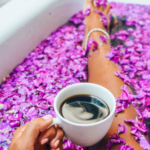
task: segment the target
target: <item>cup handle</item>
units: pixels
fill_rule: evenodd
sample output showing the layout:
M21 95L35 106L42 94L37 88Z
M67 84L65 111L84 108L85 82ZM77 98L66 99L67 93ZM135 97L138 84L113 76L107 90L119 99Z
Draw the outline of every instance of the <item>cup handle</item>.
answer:
M58 125L61 127L61 122L59 118L53 118L53 122L52 123L47 129L48 129L52 126L57 124Z

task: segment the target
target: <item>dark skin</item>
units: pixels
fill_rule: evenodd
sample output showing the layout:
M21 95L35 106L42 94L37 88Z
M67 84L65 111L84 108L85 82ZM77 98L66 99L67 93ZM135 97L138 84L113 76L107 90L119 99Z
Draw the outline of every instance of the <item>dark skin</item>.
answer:
M63 150L63 138L64 134L62 130L57 126L52 126L51 128L47 129L53 121L53 118L49 115L48 119L41 118L33 120L27 124L23 126L18 128L15 133L12 140L10 145L9 150ZM59 140L59 143L55 141ZM41 141L44 140L43 142ZM45 140L46 139L48 140Z
M116 98L120 97L122 92L121 87L121 86L125 85L125 84L122 79L121 79L114 74L116 71L120 71L118 65L106 58L105 57L111 49L110 45L110 41L108 41L107 44L103 43L102 47L98 48L98 53L93 52L91 57L89 58L88 65L89 77L88 82L98 84L108 89ZM118 128L118 124L125 124L127 128L127 133L119 135L124 139L125 139L126 143L131 146L136 150L142 150L142 149L139 144L139 143L134 140L134 136L130 133L131 129L131 128L130 124L125 123L123 119L134 119L138 116L133 105L130 105L130 107L117 115L114 119L110 129L104 138L97 144L93 146L89 147L89 150L104 150L106 149L106 145L110 136L114 133L117 133ZM85 6L85 7L90 4L91 8L91 12L89 16L85 17L86 23L86 31L85 35L91 30L95 28L99 28L105 30L106 30L103 24L100 20L100 16L97 14L93 13L93 10L98 10L102 12L107 16L110 12L110 7L108 4L104 9L102 5L98 8L93 4L93 0L87 0ZM94 32L90 35L90 39L91 38L99 43L101 42L99 38L100 35L105 35L101 32L96 31L98 32ZM113 150L117 150L117 148L121 145L117 144L110 149Z

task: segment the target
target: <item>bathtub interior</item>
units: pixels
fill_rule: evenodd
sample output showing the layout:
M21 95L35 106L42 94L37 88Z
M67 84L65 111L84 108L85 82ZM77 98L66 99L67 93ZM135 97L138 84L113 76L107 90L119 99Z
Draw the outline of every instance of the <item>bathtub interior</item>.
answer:
M3 6L0 10L0 20L1 24L0 33L0 80L6 75L11 72L13 68L23 60L36 46L52 32L65 23L66 23L71 16L81 10L82 10L85 1L77 0L45 0L44 2L40 0L31 0L33 1L27 0L12 0L7 4Z
M12 0L0 0L0 7L4 6L6 4L10 1Z

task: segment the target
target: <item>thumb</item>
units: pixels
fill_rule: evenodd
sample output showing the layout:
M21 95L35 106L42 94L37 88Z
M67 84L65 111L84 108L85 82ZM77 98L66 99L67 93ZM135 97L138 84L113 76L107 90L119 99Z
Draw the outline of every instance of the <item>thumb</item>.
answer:
M44 131L48 128L51 123L52 125L53 119L51 115L47 115L49 116L45 116L45 117L33 120L28 123L25 129L20 137L20 141L24 142L21 144L26 145L28 146L26 147L30 147L34 146L36 140L40 133Z

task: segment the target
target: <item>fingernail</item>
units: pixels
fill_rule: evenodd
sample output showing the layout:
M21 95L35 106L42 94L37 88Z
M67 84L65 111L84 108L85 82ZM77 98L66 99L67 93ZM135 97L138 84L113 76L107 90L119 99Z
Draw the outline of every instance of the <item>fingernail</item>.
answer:
M41 141L41 145L43 145L47 143L48 142L48 138L46 138Z
M58 146L60 141L58 139L54 144L57 149Z
M116 17L112 16L112 20L116 19L114 18Z
M43 119L47 120L51 120L52 118L52 116L50 115L46 115L48 116L44 116Z

